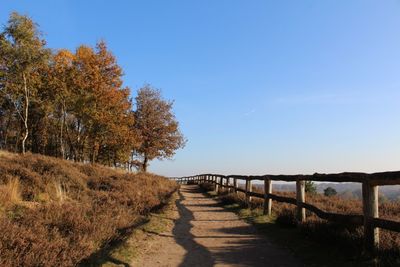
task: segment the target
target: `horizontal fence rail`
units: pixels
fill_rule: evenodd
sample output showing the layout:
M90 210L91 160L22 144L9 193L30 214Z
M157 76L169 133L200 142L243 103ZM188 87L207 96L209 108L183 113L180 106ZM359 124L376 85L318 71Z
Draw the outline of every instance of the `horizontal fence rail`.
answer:
M389 220L379 218L378 186L383 185L400 185L400 172L385 172L369 174L363 173L349 173L330 174L296 175L274 175L252 176L234 175L204 174L186 177L172 178L179 183L186 184L195 184L210 183L214 185L214 191L219 192L222 188L233 193L241 192L245 194L247 203L250 204L253 197L264 199L264 215L271 215L272 205L272 200L296 205L296 217L299 222L304 222L306 219L305 209L328 221L343 224L360 226L364 226L364 244L365 248L368 252L375 253L379 247L379 228L393 231L400 232L400 222ZM362 193L363 215L342 214L329 212L324 211L313 205L305 202L305 181L330 182L342 183L343 182L354 182L362 184ZM272 181L296 182L296 198L280 196L272 193ZM264 193L252 192L252 181L264 181ZM245 181L245 189L238 187L238 180Z

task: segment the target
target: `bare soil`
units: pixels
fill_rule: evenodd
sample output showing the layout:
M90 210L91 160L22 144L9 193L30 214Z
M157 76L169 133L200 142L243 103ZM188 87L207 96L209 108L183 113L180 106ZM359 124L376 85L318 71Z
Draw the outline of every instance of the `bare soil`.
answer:
M214 200L203 195L197 185L182 185L169 219L174 222L164 233L151 233L154 237L145 252L132 262L131 266L258 266L303 266L287 249L276 246L266 237L258 233L253 226L239 219L237 215L224 209Z

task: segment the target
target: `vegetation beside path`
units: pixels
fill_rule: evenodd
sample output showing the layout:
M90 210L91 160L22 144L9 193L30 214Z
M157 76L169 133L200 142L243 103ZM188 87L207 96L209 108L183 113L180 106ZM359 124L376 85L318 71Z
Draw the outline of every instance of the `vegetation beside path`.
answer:
M396 266L400 266L400 260L399 253L394 249L381 252L380 258L372 259L362 253L362 240L358 233L358 229L351 229L338 225L329 224L325 222L312 220L304 224L298 225L295 219L295 215L292 208L288 208L288 204L274 202L273 209L273 215L270 217L263 215L263 204L261 200L259 204L256 199L249 208L245 202L245 196L227 193L222 191L218 194L215 193L211 184L202 184L205 195L217 199L225 209L235 212L240 218L254 225L260 233L265 234L277 244L290 250L308 266Z
M146 216L144 223L130 231L123 239L109 247L107 251L96 258L93 258L90 262L86 263L86 266L94 266L109 267L125 265L126 266L136 266L135 262L139 260L141 256L152 250L153 242L158 235L173 227L174 223L172 212L177 195L175 192L171 197L167 203L160 209Z
M149 214L163 206L177 188L176 183L158 175L140 173L133 174L98 165L88 164L80 164L45 156L29 154L23 155L0 151L0 227L2 231L0 238L0 266L76 266L79 262L83 265L90 264L87 260L100 255L111 246L119 242L136 227L145 222Z

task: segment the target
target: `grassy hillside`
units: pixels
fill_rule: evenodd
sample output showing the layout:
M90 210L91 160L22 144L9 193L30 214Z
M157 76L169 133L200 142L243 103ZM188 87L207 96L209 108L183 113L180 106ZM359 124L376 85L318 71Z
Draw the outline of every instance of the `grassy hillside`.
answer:
M3 232L0 236L0 266L74 266L100 249L116 238L123 230L133 226L139 221L151 210L163 204L177 187L175 183L162 177L150 174L131 174L97 165L79 164L44 156L28 154L24 156L0 151L0 228Z

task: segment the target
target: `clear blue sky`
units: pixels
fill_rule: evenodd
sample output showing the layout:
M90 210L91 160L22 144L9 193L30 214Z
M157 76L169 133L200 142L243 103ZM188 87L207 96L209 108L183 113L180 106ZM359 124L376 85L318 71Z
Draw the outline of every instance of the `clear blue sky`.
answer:
M50 47L75 49L80 44L94 45L100 38L106 41L125 71L124 83L135 90L146 82L162 89L166 98L175 100L175 110L183 132L189 140L185 149L178 151L173 161L153 162L150 170L165 175L181 175L211 172L228 174L305 173L323 172L400 170L400 1L335 0L251 1L220 0L198 1L56 1L0 0L0 21L4 25L11 10L28 14L41 26Z

